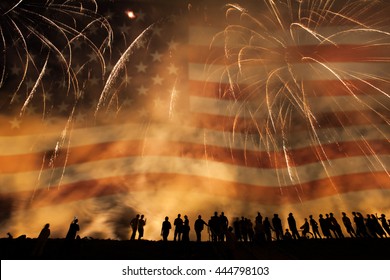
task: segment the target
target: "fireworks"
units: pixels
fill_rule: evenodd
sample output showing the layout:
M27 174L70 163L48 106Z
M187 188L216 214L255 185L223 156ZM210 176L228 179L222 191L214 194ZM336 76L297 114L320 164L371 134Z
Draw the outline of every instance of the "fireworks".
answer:
M75 44L83 43L94 52L100 64L104 77L105 65L103 54L111 44L112 31L108 21L97 13L97 5L96 1L89 1L86 5L85 1L21 1L3 1L0 5L1 18L0 23L1 47L3 53L1 65L0 89L10 83L9 78L11 68L17 65L22 65L21 75L16 84L12 86L13 94L11 102L19 95L23 94L22 89L28 77L32 79L33 85L29 87L21 113L23 113L39 87L44 94L48 85L44 80L50 80L50 75L47 70L49 65L56 71L62 72L62 83L67 88L67 92L73 92L76 100L80 98L82 89L79 84L78 71L73 60L73 49ZM93 28L100 28L104 37L94 41L91 35Z
M226 14L228 24L224 31L215 36L213 46L223 46L226 66L221 78L221 98L234 100L236 111L236 120L230 129L234 131L244 115L248 134L255 132L259 135L261 145L266 146L269 151L282 151L284 156L275 161L275 167L287 165L289 181L299 184L299 175L294 167L299 159L294 158L292 150L299 146L291 135L303 129L307 129L313 152L321 162L327 174L330 167L328 152L323 148L323 144L343 142L342 137L333 126L341 127L352 131L351 126L362 124L354 118L364 119L388 141L388 131L380 124L389 125L389 65L390 59L388 50L390 42L389 23L380 3L361 1L333 1L311 0L306 1L284 0L265 0L255 4L262 6L258 11L236 5L229 5ZM358 149L373 151L365 135L359 132L349 138L356 143ZM386 164L374 154L369 152L367 156L374 156L378 163L386 173Z

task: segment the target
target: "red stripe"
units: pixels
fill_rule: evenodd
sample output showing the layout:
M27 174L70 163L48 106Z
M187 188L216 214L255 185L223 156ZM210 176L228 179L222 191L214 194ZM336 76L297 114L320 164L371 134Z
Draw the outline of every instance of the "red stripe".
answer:
M59 168L63 167L65 163L69 165L79 164L101 160L107 160L117 158L139 156L167 156L197 159L206 159L212 161L250 167L279 169L287 167L285 156L283 152L266 152L226 148L209 145L196 144L181 142L164 141L153 139L147 139L143 141L122 141L75 147L68 150L58 150L58 156L51 161L50 156L43 153L17 155L13 156L4 156L0 157L0 172L4 174L7 173L12 173L43 170L55 167ZM378 155L389 155L390 151L388 148L389 143L385 140L373 140L371 141L364 141L344 142L322 145L321 149L326 155L328 160L332 160L347 157ZM316 150L319 146L309 146L311 147L299 148L289 150L290 166L299 166L317 162L320 160L316 155ZM41 163L45 157L45 164Z
M234 117L205 114L192 113L193 117L191 119L191 124L195 126L218 131L227 131L239 133L257 133L264 130L268 126L271 125L263 120L256 120L256 122L249 118ZM350 111L346 112L324 113L315 115L317 120L312 120L316 128L343 127L355 125L388 125L388 116L389 112L387 111L382 112L384 116L379 116L375 111ZM310 129L308 121L300 117L285 131L295 131L293 132L304 131Z
M6 198L11 198L21 202L29 202L30 207L41 207L72 202L91 198L95 198L124 193L128 193L148 190L150 192L163 190L169 193L173 193L182 192L183 194L190 192L195 198L197 194L201 195L205 193L240 200L258 203L268 205L281 205L289 203L298 203L326 197L336 195L366 190L385 190L390 189L390 181L387 173L383 172L381 173L367 173L351 174L333 177L298 185L293 185L286 187L264 187L260 185L251 185L194 176L175 174L139 174L122 177L108 178L81 182L44 189L40 189L33 192L22 192L4 195L0 193L0 200Z
M343 84L339 81L335 80L323 81L325 80L317 80L313 81L304 81L304 92L306 97L337 96L351 96L353 94L359 97L362 96L384 96L384 93L390 92L390 82L387 82L375 80L366 80L362 81L356 80L343 80ZM229 84L200 81L190 80L188 84L189 90L188 89L189 95L228 100L247 100L249 101L259 99L259 93L265 92L265 85L258 87L255 93L250 93L238 90L232 91ZM244 84L242 87L245 88Z
M189 46L188 51L188 59L190 63L220 64L237 62L238 58L233 54L238 54L244 47L246 51L241 58L243 60L247 59L251 60L253 65L259 64L256 60L261 58L262 62L267 64L267 58L272 63L311 63L313 62L302 58L309 57L323 63L336 62L390 62L388 45L366 45L363 41L361 45L319 45L289 46L285 48L262 48L262 46L240 46L240 48L229 48L229 61L225 57L225 49L221 47L197 46Z

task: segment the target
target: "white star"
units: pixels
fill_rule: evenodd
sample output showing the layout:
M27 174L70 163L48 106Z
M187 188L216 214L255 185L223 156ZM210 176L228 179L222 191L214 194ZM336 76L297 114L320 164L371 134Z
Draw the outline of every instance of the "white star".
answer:
M47 101L51 101L52 99L52 94L50 93L43 93L44 100Z
M36 82L31 79L29 79L26 83L27 90L29 90L33 88L35 84L35 83Z
M67 112L68 110L69 105L64 102L62 102L58 107L58 109L60 113Z
M175 65L171 63L169 67L168 66L168 70L169 74L176 75L178 74L178 69Z
M26 109L26 115L31 116L31 115L35 115L37 110L37 107L31 104L29 104L29 105Z
M147 88L142 85L142 86L137 89L138 93L138 95L147 95L148 88Z
M161 98L158 97L154 99L154 105L157 109L161 109L162 108L164 103L163 102L161 99Z
M173 40L171 40L168 42L168 46L169 50L176 50L178 45L178 43Z
M99 83L99 79L95 77L93 77L88 80L91 86L97 86Z
M145 20L145 16L147 16L140 10L137 14L136 12L137 19L136 17L136 21L143 21Z
M133 101L132 99L128 98L127 98L123 101L122 105L123 103L123 107L124 106L130 107L132 105Z
M126 34L130 32L131 28L131 26L124 24L123 25L119 27L119 31L122 33L125 33Z
M161 37L162 28L160 27L154 27L153 30L153 35L157 35L157 36Z
M18 76L21 72L22 71L21 67L19 67L16 65L14 65L11 69L11 73L14 75Z
M11 124L11 128L13 129L16 128L14 129L19 129L20 127L21 121L15 118L12 120L8 122Z
M137 72L141 73L140 72L146 73L147 65L143 64L143 62L140 62L137 66L136 64Z
M156 51L150 55L153 57L153 62L157 61L160 62L161 62L161 60L162 54L161 54L157 51Z
M147 117L148 115L148 111L147 110L143 108L144 109L138 110L138 116L141 118Z
M90 27L89 30L90 34L96 34L98 30L97 26L95 25L94 25Z
M106 70L107 72L111 72L113 69L115 65L110 62L106 65Z
M163 79L164 78L161 78L158 74L152 78L154 85L162 85Z
M96 53L94 52L90 52L92 53L88 53L89 60L92 61L98 61L98 58Z
M86 115L80 112L79 111L75 118L76 123L81 124L79 123L85 122L86 118Z
M72 43L73 46L72 46L74 50L77 49L83 49L81 48L82 42L79 40L73 40Z

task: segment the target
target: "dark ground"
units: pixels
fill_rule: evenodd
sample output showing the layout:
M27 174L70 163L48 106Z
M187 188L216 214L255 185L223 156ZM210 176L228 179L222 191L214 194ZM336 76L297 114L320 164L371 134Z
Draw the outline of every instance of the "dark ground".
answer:
M0 240L0 259L19 260L31 259L78 260L128 260L172 260L176 259L189 260L207 260L238 259L251 260L255 259L272 260L287 260L291 259L302 260L390 260L390 238L380 239L353 239L349 238L328 240L302 240L276 241L268 243L258 244L240 242L235 245L230 245L226 243L217 243L207 242L197 243L193 242L187 243L169 241L165 243L161 241L144 241L86 240L75 240L71 243L66 243L64 239L48 239L42 255L38 257L32 255L37 239L4 239Z

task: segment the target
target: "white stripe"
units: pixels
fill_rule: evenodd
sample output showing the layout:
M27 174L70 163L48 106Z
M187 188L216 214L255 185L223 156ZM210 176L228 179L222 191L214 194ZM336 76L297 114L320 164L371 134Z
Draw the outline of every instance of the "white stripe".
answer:
M280 47L282 46L276 43L275 37L282 42L286 46L330 45L335 44L340 45L344 44L351 45L364 45L385 43L390 41L389 27L382 27L378 30L366 28L360 28L356 26L347 26L339 25L337 26L319 27L312 31L319 35L317 40L308 30L297 27L291 29L295 40L292 40L290 29L285 32L281 30L270 30L268 34L262 29L253 30L264 36L264 39L255 40L259 47L267 48ZM211 44L216 47L224 47L227 41L230 48L244 47L250 44L246 41L249 37L245 32L233 31L238 29L230 29L216 28L201 26L191 26L189 29L189 44L195 46L209 47ZM251 39L257 39L255 37Z
M304 183L334 176L364 172L383 172L386 168L390 173L390 156L380 156L353 157L331 160L324 163L327 169L327 173L321 163L312 163L289 169L283 168L278 170L247 167L217 162L187 158L155 156L121 158L97 161L67 166L65 170L61 168L50 170L27 172L23 172L16 174L0 174L0 193L5 193L47 188L51 186L55 187L59 184L68 184L90 180L117 177L135 174L176 174L197 176L221 180L236 183L273 187L288 186L292 184Z
M267 151L280 150L273 146L269 147L265 147L257 133L251 134L204 129L196 127L182 126L164 124L157 124L146 127L134 124L124 124L120 125L100 126L73 130L69 148L77 147L85 145L92 145L111 142L132 140L136 141L151 140L157 140L216 146L234 149L244 149L248 151ZM317 129L316 132L321 144L329 144L343 141L376 140L388 140L389 130L389 126L385 125L363 125L359 126L340 127ZM48 133L47 134L20 136L14 136L0 137L0 156L6 156L19 155L44 152L55 148L61 133ZM311 133L308 131L294 132L289 138L289 146L295 148L309 147L316 143L311 142ZM276 146L282 147L282 138L274 134Z
M336 80L365 80L373 78L379 78L387 80L390 78L390 63L359 63L355 62L343 63L328 63L320 64L313 61L310 63L295 63L291 65L287 65L284 61L280 61L280 64L250 65L242 65L241 71L236 64L227 66L223 65L206 65L199 63L189 63L189 80L217 83L223 83L227 84L231 82L243 85L251 85L264 84L270 74L275 70L280 69L276 74L282 79L290 81L291 79L289 70L293 71L296 79L304 81L314 81L321 80L325 81ZM274 81L280 83L280 80L274 74ZM239 74L239 79L235 77Z

